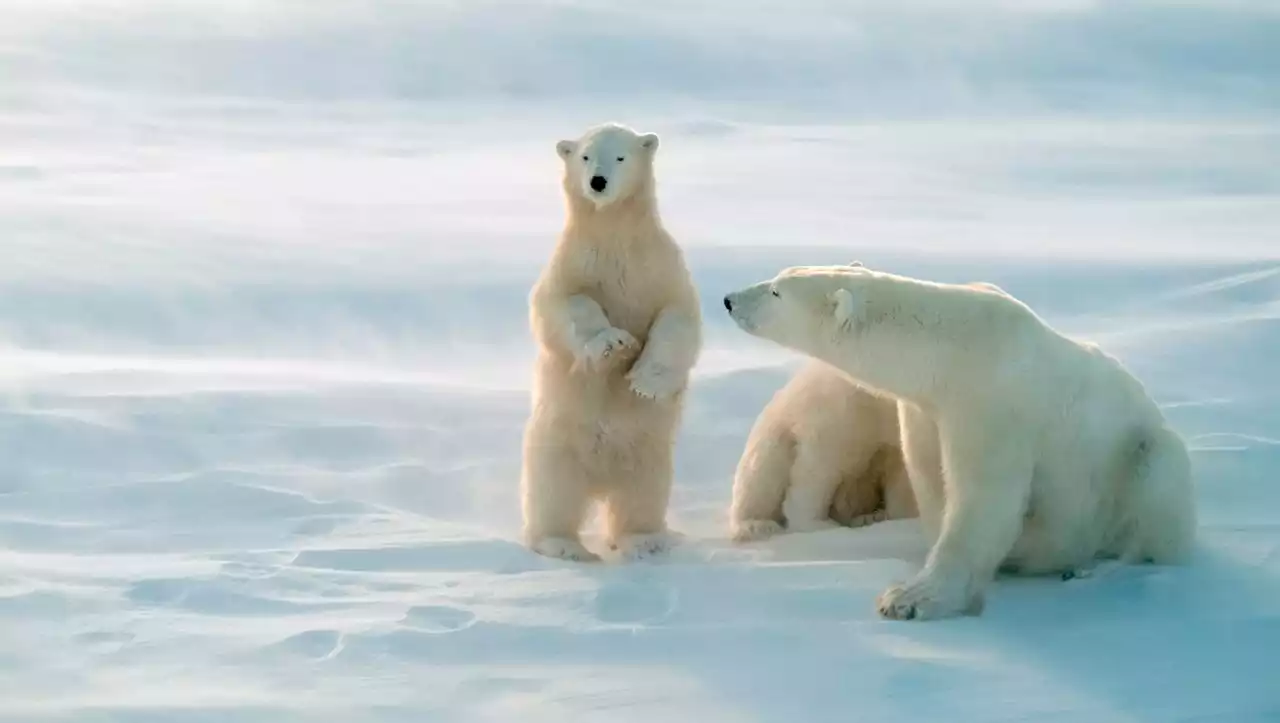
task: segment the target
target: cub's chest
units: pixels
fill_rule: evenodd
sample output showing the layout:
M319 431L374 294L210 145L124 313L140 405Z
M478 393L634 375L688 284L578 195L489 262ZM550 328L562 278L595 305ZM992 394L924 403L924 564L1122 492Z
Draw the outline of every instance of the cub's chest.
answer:
M605 294L621 293L633 298L654 295L670 283L671 275L678 273L678 269L670 268L670 264L655 254L642 252L631 254L618 253L617 251L592 249L581 256L576 273L582 285Z
M647 327L668 295L667 290L680 271L659 255L645 252L621 253L612 249L591 249L580 256L574 270L575 286L599 303L612 322L635 333L634 327Z

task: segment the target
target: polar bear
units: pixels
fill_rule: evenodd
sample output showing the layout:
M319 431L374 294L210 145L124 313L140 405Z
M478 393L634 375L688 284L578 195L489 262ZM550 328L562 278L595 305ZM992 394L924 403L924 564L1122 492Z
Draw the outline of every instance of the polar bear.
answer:
M1099 559L1176 564L1187 561L1194 543L1196 517L1188 451L1141 384L1120 363L1093 344L1071 340L1053 329L1024 304L992 285L934 283L853 266L790 267L773 278L728 295L723 302L742 330L830 363L862 385L898 399L903 451L922 522L932 546L923 569L909 582L892 586L877 599L881 615L896 619L927 619L981 613L984 590L999 568L1030 574L1089 570Z
M531 413L526 426L521 488L525 544L542 555L578 561L599 561L580 541L580 530L594 501L604 504L607 542L626 560L662 551L668 541L665 519L673 476L673 449L690 372L701 351L700 303L680 247L663 228L656 205L653 163L660 138L611 123L592 128L578 140L562 140L555 147L564 164L563 184L568 216L560 240L530 294L530 321L537 347Z
M845 374L820 361L811 359L765 406L752 428L735 475L730 513L732 539L739 542L763 539L787 529L792 532L812 531L840 525L859 527L887 519L914 517L917 513L901 454L896 402L890 398L877 396L855 385Z

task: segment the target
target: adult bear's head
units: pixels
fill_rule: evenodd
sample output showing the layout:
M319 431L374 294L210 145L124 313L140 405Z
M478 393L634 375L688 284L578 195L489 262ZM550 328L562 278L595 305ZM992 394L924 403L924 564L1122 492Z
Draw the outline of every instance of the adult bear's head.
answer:
M809 354L828 344L845 342L866 318L867 296L882 276L856 262L846 266L803 266L784 269L774 278L754 284L725 296L724 306L737 325L748 333Z

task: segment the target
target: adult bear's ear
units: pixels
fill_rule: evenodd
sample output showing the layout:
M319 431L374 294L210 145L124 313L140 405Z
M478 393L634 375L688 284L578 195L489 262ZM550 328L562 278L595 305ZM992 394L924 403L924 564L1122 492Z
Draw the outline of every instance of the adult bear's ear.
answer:
M865 265L861 261L855 260L848 264L849 267L856 268L865 268Z
M561 158L566 159L575 152L576 142L571 140L562 140L556 143L556 149L557 153Z
M657 134L653 133L647 133L640 136L640 146L644 149L651 155L655 153L659 146L659 138Z
M855 298L848 289L840 288L831 293L828 298L833 308L832 313L838 327L842 330L848 330L852 328L857 318L857 311Z

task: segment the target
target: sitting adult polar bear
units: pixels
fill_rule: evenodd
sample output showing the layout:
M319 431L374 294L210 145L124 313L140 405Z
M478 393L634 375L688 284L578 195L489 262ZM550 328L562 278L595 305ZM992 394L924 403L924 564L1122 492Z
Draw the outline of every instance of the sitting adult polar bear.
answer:
M742 330L833 364L864 386L898 399L903 451L923 524L933 544L923 568L910 582L892 586L877 599L880 614L893 619L934 618L981 613L984 589L1000 567L1028 574L1087 570L1100 558L1167 563L1184 562L1192 548L1196 522L1188 451L1142 386L1121 364L1094 345L1071 340L1052 329L1027 306L992 285L933 283L852 266L793 267L770 279L726 296L724 303Z
M861 389L840 371L821 361L811 360L766 405L753 426L735 476L730 514L732 538L740 542L762 539L786 530L792 532L812 531L840 525L859 527L887 519L911 518L918 514L901 454L896 402Z
M600 559L580 542L580 529L593 502L604 502L606 537L611 547L629 559L660 551L667 543L666 515L673 474L673 448L689 374L701 350L701 322L698 298L679 247L662 227L656 206L653 161L659 142L655 134L639 134L621 125L607 124L590 129L579 141L561 140L556 149L564 164L563 188L567 203L567 222L551 258L530 294L531 327L538 346L530 416L525 429L522 498L525 544L542 555L580 561Z

